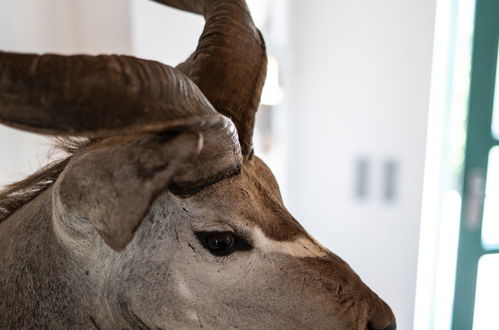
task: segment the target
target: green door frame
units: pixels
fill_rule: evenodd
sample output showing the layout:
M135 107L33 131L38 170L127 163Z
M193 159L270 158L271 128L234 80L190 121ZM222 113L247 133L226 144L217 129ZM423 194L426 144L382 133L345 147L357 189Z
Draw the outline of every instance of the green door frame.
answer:
M456 276L452 322L452 330L471 330L473 325L473 319L478 262L482 255L492 253L499 253L499 250L484 250L481 241L481 222L489 151L494 146L499 144L492 136L491 127L493 112L499 29L499 0L476 0L475 23L474 34L468 118L465 161L464 165L463 196Z

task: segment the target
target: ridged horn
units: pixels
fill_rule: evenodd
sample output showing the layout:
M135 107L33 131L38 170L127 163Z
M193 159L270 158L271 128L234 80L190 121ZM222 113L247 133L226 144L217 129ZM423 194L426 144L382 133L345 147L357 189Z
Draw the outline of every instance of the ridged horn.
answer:
M252 138L256 113L265 79L267 62L265 44L261 34L255 26L250 15L248 8L244 0L153 0L180 9L204 15L206 23L196 51L183 63L176 67L188 76L200 89L217 111L229 117L236 124L243 154L248 156L252 151Z
M216 111L194 83L179 71L169 66L153 61L143 60L128 56L103 55L95 56L78 55L72 56L23 54L0 52L0 123L17 128L43 134L100 137L116 135L128 135L173 130L187 129L191 130L218 129L225 130L228 139L237 145L237 137L232 123Z

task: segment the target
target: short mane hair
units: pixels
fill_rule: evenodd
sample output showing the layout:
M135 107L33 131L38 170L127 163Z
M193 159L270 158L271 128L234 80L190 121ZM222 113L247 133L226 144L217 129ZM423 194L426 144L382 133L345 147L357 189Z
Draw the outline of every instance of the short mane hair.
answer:
M92 143L92 140L85 138L64 137L66 138L56 138L56 148L65 152L68 156L64 157L49 164L43 167L23 180L5 186L0 192L0 223L5 220L17 210L47 189L55 182L70 160L78 151Z

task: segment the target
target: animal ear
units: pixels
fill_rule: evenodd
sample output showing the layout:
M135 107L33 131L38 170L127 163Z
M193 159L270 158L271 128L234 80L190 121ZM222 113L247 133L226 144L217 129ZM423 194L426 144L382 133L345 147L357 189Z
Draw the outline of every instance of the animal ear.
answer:
M71 160L56 183L54 191L54 197L61 209L54 212L63 212L72 218L90 222L109 246L117 251L123 250L133 237L134 232L148 212L155 199L166 189L176 171L193 156L199 152L201 145L201 135L194 133L182 133L175 136L156 136L107 139L93 145Z

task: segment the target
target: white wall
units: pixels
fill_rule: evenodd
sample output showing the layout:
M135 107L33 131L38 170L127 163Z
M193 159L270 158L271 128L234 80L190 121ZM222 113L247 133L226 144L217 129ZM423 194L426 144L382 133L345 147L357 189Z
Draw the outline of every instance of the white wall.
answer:
M290 22L293 60L290 74L287 78L290 111L288 152L288 206L309 231L333 251L345 259L375 291L389 303L395 311L400 329L411 329L414 303L426 126L429 96L435 0L380 0L376 1L346 0L295 0L290 2L292 15ZM352 196L355 177L354 164L358 157L367 158L371 164L370 197L361 202ZM395 160L399 165L396 199L391 204L382 200L382 165L385 160Z
M132 28L132 42L134 55L143 58L156 60L169 65L174 66L185 60L195 50L200 35L204 26L204 20L202 16L185 12L150 1L140 0L132 0L131 20Z
M90 53L130 53L129 1L116 0L3 0L0 5L0 49L5 51L38 52L77 53L81 52Z

